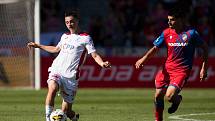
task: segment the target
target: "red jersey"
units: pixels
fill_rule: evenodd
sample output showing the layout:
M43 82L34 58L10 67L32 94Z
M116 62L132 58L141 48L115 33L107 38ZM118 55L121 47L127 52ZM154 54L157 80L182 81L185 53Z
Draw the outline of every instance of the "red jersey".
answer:
M175 29L167 28L162 33L154 42L153 44L158 47L160 47L164 44L167 48L167 58L165 64L165 68L167 71L168 72L186 72L191 70L192 68L193 59L196 45L197 46L203 44L203 40L200 37L197 31L193 29L189 29L180 33L176 33Z

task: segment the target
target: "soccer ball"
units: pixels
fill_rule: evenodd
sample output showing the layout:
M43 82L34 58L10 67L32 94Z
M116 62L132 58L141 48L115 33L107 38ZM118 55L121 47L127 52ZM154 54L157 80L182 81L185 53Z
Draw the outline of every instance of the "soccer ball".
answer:
M65 113L60 109L57 109L51 113L50 118L51 121L66 121L67 119L67 117Z

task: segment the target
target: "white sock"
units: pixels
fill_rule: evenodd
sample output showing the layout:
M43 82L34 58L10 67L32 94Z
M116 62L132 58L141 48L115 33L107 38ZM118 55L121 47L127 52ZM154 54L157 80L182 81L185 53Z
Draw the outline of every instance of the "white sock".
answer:
M46 121L50 121L50 115L52 112L54 108L53 106L46 105L45 107Z

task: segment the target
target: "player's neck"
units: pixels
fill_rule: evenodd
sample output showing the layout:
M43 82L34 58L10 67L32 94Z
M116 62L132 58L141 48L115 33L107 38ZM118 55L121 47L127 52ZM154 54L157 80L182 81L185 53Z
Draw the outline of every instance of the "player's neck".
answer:
M70 31L70 34L76 34L76 31L73 29L68 30Z
M71 34L75 34L79 33L79 29L69 29L69 30Z

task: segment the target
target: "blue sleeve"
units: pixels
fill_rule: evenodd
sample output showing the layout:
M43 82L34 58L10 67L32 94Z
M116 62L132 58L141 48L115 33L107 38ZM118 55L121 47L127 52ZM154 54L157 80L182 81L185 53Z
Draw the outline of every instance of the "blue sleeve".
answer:
M154 46L161 47L162 43L163 45L164 39L164 33L162 31L162 34L153 42Z
M198 46L202 45L203 43L203 41L199 34L196 30L192 30L190 34L191 34L192 38L194 39L194 43Z

